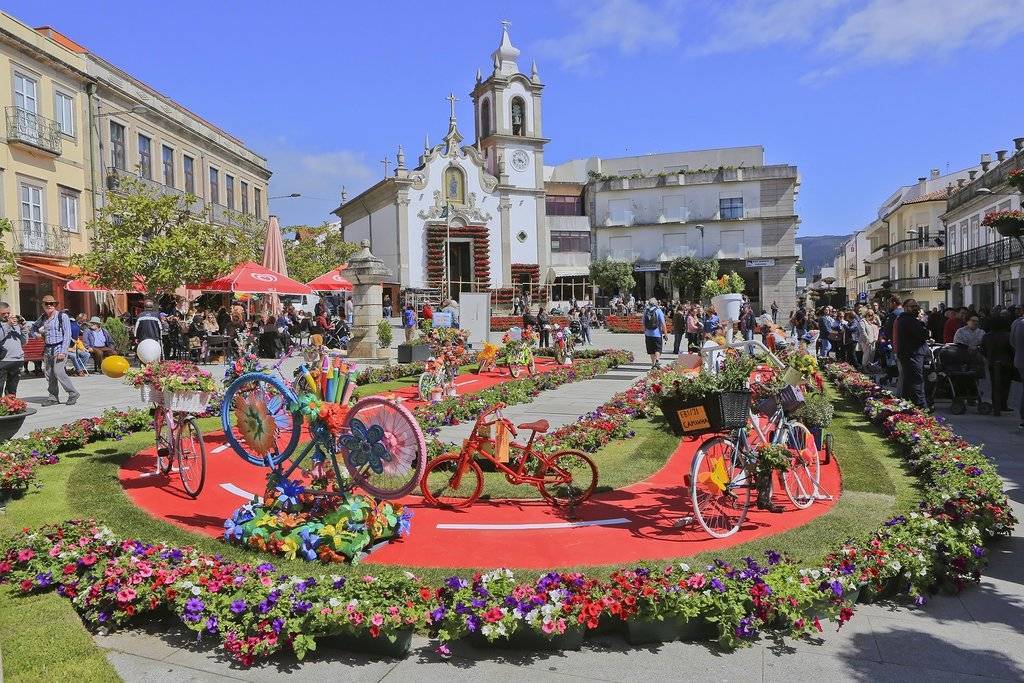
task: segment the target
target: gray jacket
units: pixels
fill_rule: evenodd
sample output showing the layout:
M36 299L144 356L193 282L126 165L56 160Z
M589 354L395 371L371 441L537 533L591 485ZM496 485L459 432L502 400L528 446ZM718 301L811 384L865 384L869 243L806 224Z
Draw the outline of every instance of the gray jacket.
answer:
M1014 350L1014 365L1024 373L1024 316L1015 320L1011 326L1010 335L1010 343Z
M23 332L17 324L4 323L0 323L0 339L2 339L2 346L3 352L0 361L24 361L24 356L23 344L25 340Z

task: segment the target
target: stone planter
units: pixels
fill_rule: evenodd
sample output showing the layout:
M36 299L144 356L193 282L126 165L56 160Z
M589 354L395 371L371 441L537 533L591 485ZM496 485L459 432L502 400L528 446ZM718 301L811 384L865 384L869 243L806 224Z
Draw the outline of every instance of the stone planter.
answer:
M471 638L471 642L477 649L487 649L491 648L540 651L580 650L584 636L584 631L581 627L569 625L563 634L548 636L529 628L519 628L507 638L499 638L493 641L489 641L479 633L475 633Z
M712 297L711 302L718 314L720 319L726 321L738 321L743 302L743 295L738 293L732 293L730 294L724 294Z
M403 343L398 345L398 362L402 363L423 362L429 360L431 353L428 345L420 344L407 344Z
M383 634L375 638L367 632L357 635L342 634L330 638L330 642L348 651L385 657L404 658L410 652L413 633L412 629L403 629L395 632L395 641L391 640Z
M688 619L676 617L671 617L660 620L633 617L626 622L628 643L635 645L683 640L706 640L711 638L713 631L711 623L702 618Z
M28 408L26 412L3 416L0 416L0 442L8 440L14 437L19 431L27 417L36 413L36 409L32 408Z

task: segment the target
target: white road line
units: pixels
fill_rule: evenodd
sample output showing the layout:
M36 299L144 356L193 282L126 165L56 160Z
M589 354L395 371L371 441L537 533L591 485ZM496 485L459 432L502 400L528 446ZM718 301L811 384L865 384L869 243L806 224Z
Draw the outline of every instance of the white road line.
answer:
M225 443L211 450L211 453L214 454L221 452L229 448L230 444Z
M435 528L442 529L469 530L513 530L536 529L554 529L609 525L629 524L630 520L626 518L613 518L609 519L575 522L542 523L524 524L437 524Z
M252 501L255 497L258 503L263 503L261 498L238 487L231 483L221 483L220 487L227 491L248 501Z

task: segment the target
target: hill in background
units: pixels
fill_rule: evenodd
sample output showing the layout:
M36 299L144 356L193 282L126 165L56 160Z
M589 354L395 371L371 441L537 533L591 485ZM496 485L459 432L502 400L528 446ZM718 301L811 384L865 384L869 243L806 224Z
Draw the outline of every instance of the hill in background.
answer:
M796 238L796 242L802 246L802 261L808 281L824 266L831 266L838 248L848 239L850 235L816 235Z

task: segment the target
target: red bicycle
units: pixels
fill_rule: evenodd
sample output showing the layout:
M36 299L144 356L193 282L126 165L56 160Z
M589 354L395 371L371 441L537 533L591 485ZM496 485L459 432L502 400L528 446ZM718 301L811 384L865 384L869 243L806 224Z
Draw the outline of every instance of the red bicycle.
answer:
M508 443L509 463L501 462L496 455L499 450L497 442L487 431L496 424L514 438L518 433L517 427L501 415L502 403L498 403L478 416L471 436L464 443L460 453L448 453L429 462L424 472L420 485L424 498L433 505L450 508L460 508L470 506L480 498L484 482L482 470L473 457L478 455L490 461L499 472L512 484L529 484L535 486L543 497L556 507L576 506L586 500L596 488L598 477L598 468L586 453L576 450L562 450L547 454L532 449L537 434L545 433L549 427L548 421L543 419L518 425L518 429L530 430L531 434L527 444Z

